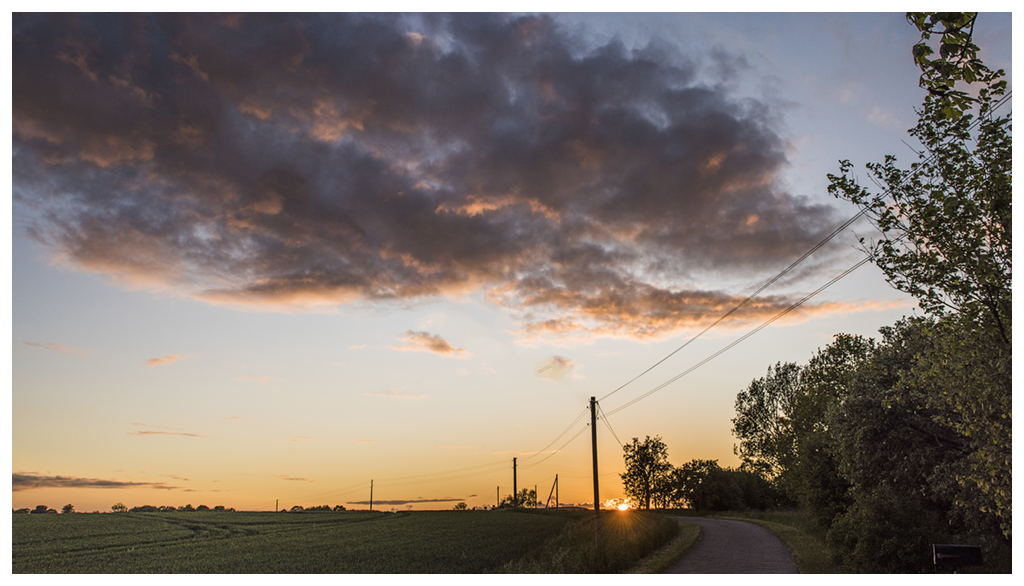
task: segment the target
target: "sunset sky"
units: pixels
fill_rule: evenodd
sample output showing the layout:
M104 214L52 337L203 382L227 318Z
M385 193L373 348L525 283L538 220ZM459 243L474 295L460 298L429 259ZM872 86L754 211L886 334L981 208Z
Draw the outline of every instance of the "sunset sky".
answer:
M869 224L857 222L734 315L621 390L615 390L673 352L806 252L857 211L827 194L827 175L849 158L870 186L863 165L893 153L906 166L917 157L907 134L923 96L910 52L919 35L901 14L735 14L361 15L14 15L12 36L11 395L12 507L74 505L78 511L109 510L111 505L218 505L250 510L328 504L365 509L372 478L374 508L402 510L491 505L512 490L512 458L518 458L518 484L547 496L557 473L562 503L592 502L588 398L596 395L608 417L598 427L602 500L621 497L622 442L660 434L675 466L697 457L737 466L730 426L736 394L778 361L805 362L837 333L872 335L917 307L868 264L704 366L621 410L617 410L720 350L864 258L856 240L875 236ZM1011 71L1011 15L982 13L975 34L986 64Z

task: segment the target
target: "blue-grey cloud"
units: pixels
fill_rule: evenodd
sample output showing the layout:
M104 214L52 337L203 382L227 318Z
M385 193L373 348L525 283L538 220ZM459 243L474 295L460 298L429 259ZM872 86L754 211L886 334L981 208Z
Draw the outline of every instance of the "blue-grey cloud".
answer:
M727 86L700 80L737 74L742 58L722 54L685 56L661 41L633 51L616 41L590 48L546 16L466 15L91 15L15 14L12 46L13 175L15 201L33 221L30 233L65 262L137 285L156 287L218 303L287 308L331 306L359 301L416 300L441 294L480 291L520 319L523 336L586 333L650 337L695 324L735 303L733 295L694 286L701 274L746 275L775 270L816 242L831 225L833 210L785 192L777 179L787 163L776 110L768 103L733 98ZM749 318L773 312L791 302L785 296L764 299L745 310Z
M16 492L25 490L41 488L126 488L145 487L159 489L177 489L178 487L170 486L162 482L135 482L61 476L36 475L12 473L12 490Z

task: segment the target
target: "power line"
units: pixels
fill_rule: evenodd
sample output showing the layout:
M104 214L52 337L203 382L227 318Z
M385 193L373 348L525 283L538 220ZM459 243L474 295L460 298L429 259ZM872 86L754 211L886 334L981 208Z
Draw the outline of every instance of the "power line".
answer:
M590 426L589 422L583 427L564 444L559 448L540 460L532 464L524 465L523 468L531 467L535 466L543 462L552 456L558 453L572 442Z
M603 407L601 407L600 403L596 403L598 404L598 412L602 415L601 419L604 423L615 439L619 446L622 446L623 444L614 431L609 423L607 414L603 411Z
M843 231L867 213L870 209L864 208L837 228L791 264L765 283L741 302L704 329L692 337L683 344L642 372L599 399L604 400L635 381L661 364L743 307L765 290L784 276ZM992 109L993 113L1004 105L1012 97L1012 92L1008 92ZM979 116L969 127L968 131L974 130L983 120ZM883 195L891 195L891 189L883 191ZM935 159L937 155L931 154L928 159Z
M616 413L662 389L672 383L685 376L714 359L759 331L792 311L822 291L870 261L872 257L866 257L821 287L777 314L757 327L685 371L651 390L607 413L606 417Z
M584 408L580 413L566 429L557 436L547 446L522 459L526 460L535 457L543 452L556 442L568 432L588 412L588 408Z

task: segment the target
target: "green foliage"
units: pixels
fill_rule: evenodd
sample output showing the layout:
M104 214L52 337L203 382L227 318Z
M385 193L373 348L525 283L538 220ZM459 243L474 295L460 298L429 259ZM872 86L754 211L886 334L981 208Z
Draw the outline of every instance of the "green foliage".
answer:
M792 464L795 439L792 426L792 419L800 373L800 368L794 363L779 364L769 368L766 376L752 381L747 389L738 394L736 400L736 416L733 420L733 433L741 441L734 451L743 459L743 467L771 478L782 477Z
M1011 513L1010 492L1011 429L1009 376L999 374L1009 367L1009 355L994 329L981 327L960 315L941 319L925 318L904 319L891 327L881 328L881 342L841 335L802 368L789 423L796 439L788 485L827 535L827 542L835 565L846 572L919 572L931 569L930 543L982 543L989 570L1008 570ZM734 506L735 491L727 487L717 489L711 503L700 503L707 508Z
M716 460L705 460L695 459L673 470L671 475L672 493L676 501L692 509L716 511L755 509L763 510L775 506L777 501L775 491L765 478L751 471L742 470L722 469Z
M942 58L929 61L930 50L923 42L915 47L915 58L924 71L921 82L929 88L916 126L909 131L925 147L908 171L897 167L895 157L886 155L884 163L867 164L870 174L886 191L874 194L851 176L852 163L841 160L840 175L829 175L831 194L859 205L884 236L881 241L864 246L893 286L916 297L923 309L936 316L952 311L995 328L1005 344L1011 345L1012 226L1012 165L1011 114L994 118L993 110L1006 89L1002 71L991 72L977 59L971 36L975 15L941 14L937 16L910 15L926 40L936 25L944 24ZM961 90L936 90L934 86L959 81L981 84L976 98Z
M921 40L913 48L914 61L922 71L919 83L920 87L927 89L937 104L937 110L948 118L957 118L973 105L984 101L985 95L975 99L966 91L954 89L956 82L994 84L1002 75L1002 71L992 72L977 56L978 48L973 42L973 31L978 13L943 13L913 12L907 14L907 20L921 32ZM934 51L928 42L933 34L940 34L939 59L931 59ZM1004 81L1000 88L1006 87Z
M328 515L278 515L273 513L217 512L212 511L133 514L20 515L12 517L12 569L14 573L413 573L482 573L500 570L506 564L527 554L578 516L538 512L426 512L386 513L362 511Z
M642 508L649 509L653 499L656 505L664 506L668 503L671 487L668 479L673 468L668 460L667 447L659 435L654 438L647 436L643 442L634 437L631 443L623 446L626 471L620 475L624 485L624 493Z

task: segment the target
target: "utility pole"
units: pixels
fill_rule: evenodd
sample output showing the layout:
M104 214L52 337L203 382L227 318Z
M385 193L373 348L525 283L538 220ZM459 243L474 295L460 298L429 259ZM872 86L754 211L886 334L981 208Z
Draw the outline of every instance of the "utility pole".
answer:
M372 513L373 493L373 481L371 478L370 493L369 505L369 509ZM595 482L596 484L596 479Z
M495 508L498 508L500 505L500 486L499 486L497 487L496 488L496 504Z
M596 420L596 398L591 396L590 403L591 417L592 439L593 474L594 494L595 526L595 545L599 547L599 515L600 511L599 490L597 443Z
M517 481L516 470L516 458L513 458L513 508L517 508L518 506Z
M279 499L276 499L275 502L275 512L278 512L278 509Z
M555 474L555 483L551 487L551 492L548 493L548 500L544 501L544 508L550 508L551 504L551 495L555 495L555 508L558 508L558 474ZM540 500L538 501L537 506L541 506ZM536 488L533 490L537 490Z

